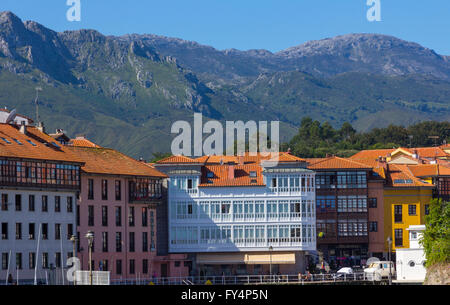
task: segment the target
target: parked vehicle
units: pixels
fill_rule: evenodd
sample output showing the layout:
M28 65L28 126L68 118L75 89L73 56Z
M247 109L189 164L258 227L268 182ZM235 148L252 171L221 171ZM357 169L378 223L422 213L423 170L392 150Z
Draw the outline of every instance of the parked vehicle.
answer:
M374 262L369 265L368 268L364 269L365 277L369 280L381 281L382 279L390 277L389 276L389 272L391 272L393 278L395 271L393 262L385 261L377 261L379 262Z
M341 279L348 278L354 274L354 272L352 268L348 267L344 267L344 268L339 269L335 275L334 274L334 279Z

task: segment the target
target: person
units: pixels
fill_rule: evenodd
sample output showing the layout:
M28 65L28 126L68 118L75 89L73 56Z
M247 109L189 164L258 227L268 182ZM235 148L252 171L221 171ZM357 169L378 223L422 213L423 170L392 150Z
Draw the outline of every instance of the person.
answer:
M13 285L13 279L12 274L9 274L8 279L8 285Z
M301 282L302 278L302 274L300 271L298 274L298 281Z

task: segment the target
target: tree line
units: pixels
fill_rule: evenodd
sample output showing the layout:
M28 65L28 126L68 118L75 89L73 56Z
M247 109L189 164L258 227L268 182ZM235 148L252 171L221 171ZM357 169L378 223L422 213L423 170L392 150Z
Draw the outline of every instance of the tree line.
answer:
M298 133L287 143L283 143L280 147L282 151L287 151L289 148L293 154L300 157L311 158L325 157L328 155L334 155L342 157L348 157L362 150L371 149L379 149L405 147L424 147L444 144L450 142L450 122L444 122L428 121L417 123L408 127L393 125L383 128L375 128L367 132L357 132L350 123L346 122L338 129L333 128L328 122L321 123L316 120L312 120L309 116L302 119Z

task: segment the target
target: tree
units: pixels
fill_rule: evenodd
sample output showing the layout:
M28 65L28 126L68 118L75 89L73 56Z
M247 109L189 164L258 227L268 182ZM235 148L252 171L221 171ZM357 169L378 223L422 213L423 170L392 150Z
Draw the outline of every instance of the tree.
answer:
M425 218L426 228L422 239L420 242L424 248L426 259L426 265L430 266L437 263L450 263L450 203L443 201L440 199L434 199L430 202L429 209L429 214Z

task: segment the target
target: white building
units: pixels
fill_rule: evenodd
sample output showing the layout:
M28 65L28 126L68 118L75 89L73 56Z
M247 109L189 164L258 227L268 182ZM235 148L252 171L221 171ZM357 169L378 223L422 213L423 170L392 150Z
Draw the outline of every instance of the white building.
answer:
M281 153L277 166L273 167L271 162L259 156L254 157L206 156L195 159L179 156L168 157L154 166L168 175L168 209L169 253L193 253L194 273L210 274L269 273L272 264L272 273L296 273L305 269L305 251L316 251L315 201L314 173L306 168L306 161L286 153Z
M397 282L406 282L410 283L417 282L422 283L425 279L426 273L426 269L424 265L425 261L425 256L423 248L419 242L422 237L423 233L425 229L425 225L412 225L407 229L409 232L410 248L396 249L396 260Z
M23 115L17 114L12 118L12 119L15 124L20 125L21 125L23 121L25 125L29 125L34 122L33 121L32 119ZM2 109L0 109L0 123L6 123L6 121L10 115L11 112L8 109L4 108Z
M14 283L19 278L19 283L34 283L35 274L38 282L61 283L66 265L67 258L72 256L73 243L68 239L76 233L76 206L77 198L80 188L80 168L82 164L77 157L63 147L55 143L53 138L41 132L37 128L29 126L17 126L13 124L0 124L0 198L1 202L0 211L0 253L1 257L0 280L4 284L10 274Z

